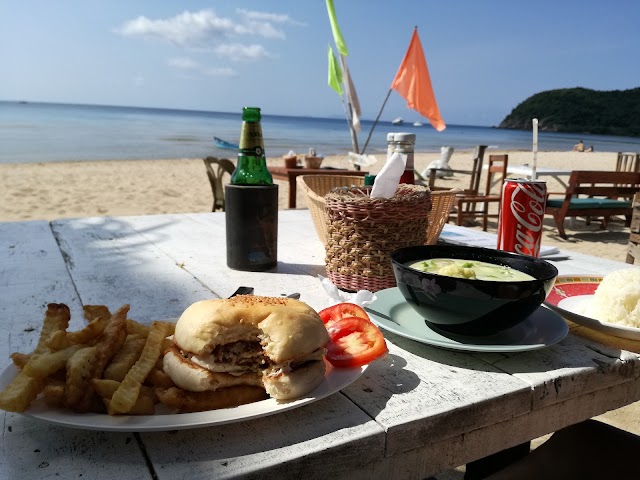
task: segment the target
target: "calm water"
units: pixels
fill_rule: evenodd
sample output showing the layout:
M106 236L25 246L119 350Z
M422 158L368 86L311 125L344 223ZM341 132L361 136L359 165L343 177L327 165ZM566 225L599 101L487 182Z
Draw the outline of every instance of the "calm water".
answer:
M0 102L0 163L24 163L85 160L124 159L200 158L208 155L225 156L234 155L233 151L218 149L213 142L214 136L237 143L241 124L241 113L230 113L143 108L34 103ZM320 118L277 116L265 114L262 121L267 156L279 156L291 150L302 154L312 147L321 155L344 154L353 148L345 118L326 119ZM439 152L441 145L451 145L457 150L469 149L480 143L494 148L514 150L531 150L532 132L469 126L449 125L444 132L437 132L426 123L421 128L411 125L393 126L389 120L378 122L365 153L380 154L386 151L386 132L409 131L417 134L416 151ZM586 146L593 145L596 151L627 151L640 152L640 138L539 132L539 151L568 151L581 138ZM364 143L374 122L363 120L363 131L357 136L361 147Z

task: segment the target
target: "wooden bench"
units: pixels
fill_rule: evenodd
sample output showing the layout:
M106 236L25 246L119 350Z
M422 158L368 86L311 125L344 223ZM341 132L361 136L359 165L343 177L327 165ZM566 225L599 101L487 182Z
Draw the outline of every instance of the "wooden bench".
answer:
M569 179L568 185L563 198L553 199L548 197L546 205L545 214L552 215L559 233L563 240L567 238L564 228L564 218L569 217L602 217L602 228L606 228L609 217L619 215L625 217L627 226L629 226L633 212L631 199L635 193L640 191L640 173L634 172L600 171L573 171Z
M640 263L640 193L636 193L633 199L633 206L632 204L633 212L630 227L630 235L627 250L626 263L634 264L637 259Z

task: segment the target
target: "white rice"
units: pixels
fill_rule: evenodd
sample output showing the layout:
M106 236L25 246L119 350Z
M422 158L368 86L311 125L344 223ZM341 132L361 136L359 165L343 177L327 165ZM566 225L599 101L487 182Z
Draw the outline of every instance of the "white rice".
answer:
M591 302L585 305L584 314L598 320L633 327L640 328L640 268L628 268L607 274L597 288Z

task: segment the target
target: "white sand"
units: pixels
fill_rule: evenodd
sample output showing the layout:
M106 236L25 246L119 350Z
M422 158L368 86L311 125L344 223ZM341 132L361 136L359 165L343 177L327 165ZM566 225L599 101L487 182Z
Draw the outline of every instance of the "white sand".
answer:
M211 210L212 196L202 159L178 159L171 160L98 161L0 165L0 221L47 220L72 217L194 212L206 212ZM613 221L606 230L600 230L598 221L586 226L582 220L567 221L568 240L559 239L550 217L545 222L543 243L621 261L625 261L628 231L620 221ZM616 154L612 152L581 153L575 152L538 152L538 166L566 169L611 170L615 168ZM449 162L453 169L469 169L471 160L471 151L456 151ZM510 164L531 163L532 152L511 151L505 152L488 149L485 155L508 152ZM440 153L417 153L415 161L416 170L421 171L432 161L440 158ZM352 168L345 155L325 158L323 166ZM452 187L463 186L469 179L465 176L457 175L452 179L439 180L438 184ZM280 182L280 208L287 208L288 184ZM549 191L558 192L564 189L550 178L547 186ZM385 160L378 156L378 162L368 170L378 174ZM304 192L298 191L297 208L305 208ZM282 158L269 159L269 164L283 164ZM489 231L495 231L496 223L490 221Z

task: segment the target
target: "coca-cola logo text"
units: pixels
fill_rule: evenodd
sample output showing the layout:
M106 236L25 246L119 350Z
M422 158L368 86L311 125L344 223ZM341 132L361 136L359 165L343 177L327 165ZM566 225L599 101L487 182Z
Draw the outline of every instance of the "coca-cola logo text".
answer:
M528 255L533 255L538 249L540 238L539 234L535 236L531 233L537 233L542 229L545 203L545 188L539 185L533 184L524 185L518 184L511 194L510 208L514 218L517 222L515 238L517 243L513 246L517 253ZM521 202L520 197L523 197Z

